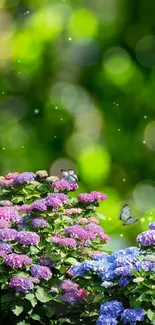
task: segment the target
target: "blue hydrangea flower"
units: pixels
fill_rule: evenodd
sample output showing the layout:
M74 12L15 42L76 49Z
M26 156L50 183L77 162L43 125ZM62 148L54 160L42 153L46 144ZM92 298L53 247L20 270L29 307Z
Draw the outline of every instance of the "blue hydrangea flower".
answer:
M134 308L132 309L126 309L122 312L121 317L121 319L125 325L126 324L129 323L131 325L136 325L137 321L141 321L141 323L144 319L145 315L144 311L140 308Z
M100 315L98 319L96 324L99 325L114 325L118 324L118 322L116 318L112 318L107 316L108 317L106 317L102 315Z
M125 276L121 276L118 283L120 287L121 286L127 286L130 282L130 281L129 277Z
M120 316L124 309L122 302L120 302L116 300L112 300L112 301L107 302L102 305L101 304L100 310L100 314L108 317L115 318L119 316Z

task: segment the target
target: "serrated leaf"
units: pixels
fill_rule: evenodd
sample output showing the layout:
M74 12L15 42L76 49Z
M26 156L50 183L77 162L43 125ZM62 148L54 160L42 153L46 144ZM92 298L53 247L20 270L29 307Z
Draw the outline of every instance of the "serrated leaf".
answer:
M40 287L39 287L36 292L36 297L40 302L45 303L51 300L52 300L52 296L42 288Z
M12 312L17 316L18 316L22 313L24 309L23 306L19 306L17 305L12 308Z

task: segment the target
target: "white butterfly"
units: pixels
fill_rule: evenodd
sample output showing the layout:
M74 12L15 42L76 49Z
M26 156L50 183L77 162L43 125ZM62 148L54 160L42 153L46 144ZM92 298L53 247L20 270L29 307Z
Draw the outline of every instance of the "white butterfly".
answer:
M78 176L76 175L74 170L71 169L67 170L61 169L62 176L70 182L78 182L79 180Z
M130 209L128 205L126 205L128 204L124 205L124 208L123 206L122 212L120 216L120 220L123 220L124 222L123 226L124 225L129 225L134 223L139 220L136 218L131 217L130 214Z

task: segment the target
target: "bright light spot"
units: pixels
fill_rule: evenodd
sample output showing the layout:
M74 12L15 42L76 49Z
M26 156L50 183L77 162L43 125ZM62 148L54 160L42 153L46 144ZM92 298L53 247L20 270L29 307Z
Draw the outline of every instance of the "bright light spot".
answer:
M151 221L152 221L152 217L149 217L148 220Z
M133 192L133 197L137 206L142 210L148 210L154 208L155 208L155 199L154 201L155 195L155 183L151 182L150 184L148 183L139 183L135 188Z
M57 138L57 136L54 136L54 138Z
M3 150L5 150L4 146L2 149Z
M115 102L112 103L115 104Z
M107 219L110 221L113 219L110 217Z
M4 92L1 93L4 94Z
M117 130L120 131L120 129Z
M64 118L59 119L62 121L63 119Z
M69 41L73 40L71 39L73 38L68 38Z
M24 146L21 147L24 148Z
M155 151L155 121L154 121L149 124L147 126L144 132L144 136L148 147L153 151Z
M21 74L21 72L17 72L20 74Z
M146 141L144 139L143 144L146 144Z
M93 38L93 36L95 36L98 30L98 20L95 15L95 12L90 11L87 9L82 9L74 11L69 22L68 27L68 33L75 38L79 39L82 38Z
M144 116L144 119L148 118L146 117L148 116Z
M37 110L36 108L34 111L35 114L38 114L39 112L38 108Z
M116 104L116 106L119 106L119 104Z
M57 105L55 108L56 109L58 109Z
M19 63L22 61L18 60Z
M145 218L141 218L140 220L142 223L145 222Z
M124 178L123 181L124 182L127 180Z
M76 170L76 167L74 163L70 160L63 157L58 159L53 162L50 168L50 170L49 174L53 176L56 176L60 178L62 177L61 173L61 169L65 169L66 170L71 169Z
M120 237L123 237L125 235L121 234L120 233Z

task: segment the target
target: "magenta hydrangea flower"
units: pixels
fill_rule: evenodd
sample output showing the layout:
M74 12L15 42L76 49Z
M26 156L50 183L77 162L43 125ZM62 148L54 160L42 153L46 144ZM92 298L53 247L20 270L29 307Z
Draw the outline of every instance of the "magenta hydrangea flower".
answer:
M155 230L155 222L151 222L150 224L149 222L149 227L151 230Z
M7 207L13 206L12 202L8 200L1 200L0 202L0 206Z
M78 288L78 284L73 282L70 280L63 280L61 284L60 283L60 288L64 290L66 292L76 291Z
M78 200L81 202L87 203L91 203L95 201L94 198L95 197L91 194L86 193L82 193L78 195Z
M33 181L34 180L36 175L34 173L30 172L24 172L18 175L14 178L14 184L26 184Z
M4 228L6 229L0 229L0 240L10 240L8 241L14 240L16 239L18 232L14 229L10 229Z
M46 211L47 209L47 207L44 199L40 199L42 200L38 200L34 201L34 202L31 206L31 210Z
M7 243L0 242L0 251L2 251L6 253L7 254L11 253L12 251L12 250L11 246Z
M16 291L17 292L28 292L34 288L34 285L31 279L26 278L18 276L12 276L9 282L9 286L10 288L14 288Z
M0 257L5 258L7 255L8 254L3 251L0 251Z
M6 180L6 179L0 182L0 184L1 187L8 187L13 185L14 183L14 179Z
M76 219L78 223L83 224L88 224L89 223L89 219L87 218L80 218L80 217Z
M41 218L36 218L34 219L33 219L31 223L32 225L32 226L40 228L38 227L47 227L48 225L47 221L45 219Z
M35 277L40 279L42 278L47 280L51 277L52 273L50 269L46 266L41 266L36 264L32 266L30 271L34 278Z
M49 195L48 195L46 199L45 200L47 206L51 206L55 209L56 209L60 206L62 206L64 202L68 201L68 196L62 193L53 193Z
M8 221L4 219L0 219L0 229L8 228L9 226L9 225Z
M78 225L74 225L72 226L71 226L65 229L65 233L66 233L75 238L77 238L81 240L85 240L90 239L95 240L96 238L96 237L93 232L89 231L84 231L86 230L82 227Z
M107 199L107 196L104 194L100 192L94 191L93 191L89 194L93 195L94 199L94 201L105 200Z
M16 268L21 268L25 265L33 264L32 263L32 259L27 256L22 254L17 254L14 253L7 255L5 259L5 264L8 266Z
M82 213L82 209L80 208L72 208L70 209L65 209L64 214L67 215L77 214L81 214Z
M64 246L74 248L76 246L76 242L75 239L71 238L60 237L54 236L51 238L51 242Z
M142 246L148 246L155 245L155 230L150 230L143 232L138 235L136 239L137 243L141 245Z
M9 222L13 222L18 223L20 222L20 217L18 213L14 208L10 207L0 207L0 219L4 219Z
M35 246L33 245L38 245L40 241L40 236L34 232L22 231L18 232L18 233L16 237L16 241L22 244L26 245L30 245Z
M7 180L11 180L15 178L15 177L19 175L19 173L17 172L13 172L15 173L9 173L5 175L5 179Z
M53 183L52 183L51 187L58 190L62 190L73 191L77 189L78 188L78 184L73 182L69 182L65 179L61 178L63 179L58 180Z

